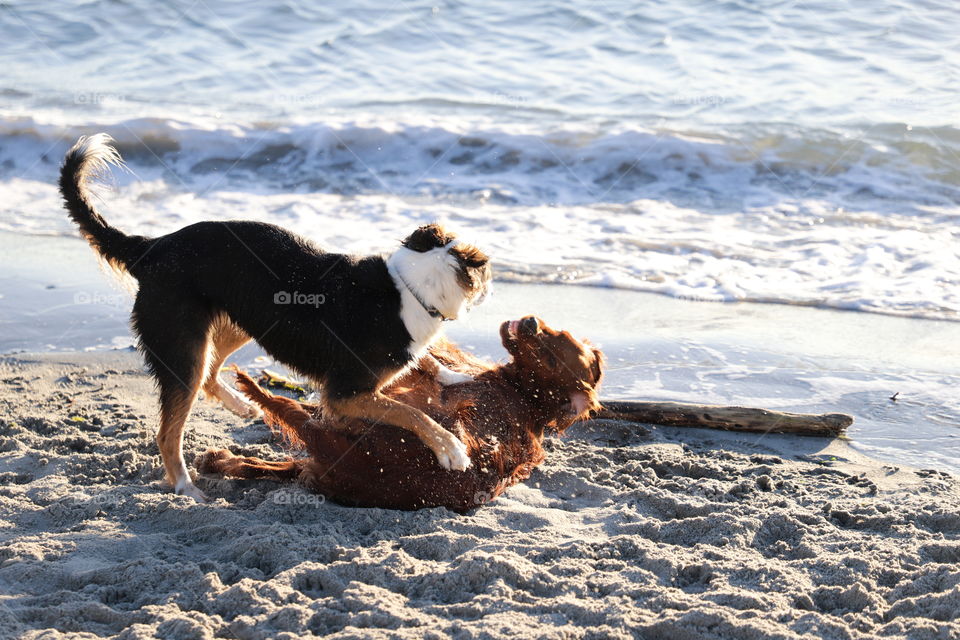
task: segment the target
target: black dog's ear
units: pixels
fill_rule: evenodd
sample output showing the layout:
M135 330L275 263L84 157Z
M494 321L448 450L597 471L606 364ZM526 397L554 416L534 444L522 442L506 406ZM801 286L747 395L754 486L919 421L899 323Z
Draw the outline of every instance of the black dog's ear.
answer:
M486 266L489 262L488 256L482 251L474 245L469 245L461 244L449 250L458 260L463 266L476 269Z
M406 238L400 243L405 247L411 250L422 253L437 248L444 247L455 239L455 235L447 231L440 225L436 223L432 223L420 227Z
M594 379L594 385L598 384L602 377L602 368L605 361L605 356L599 349L593 348L592 351L594 356L594 360L591 364L591 369Z
M479 303L486 296L489 291L492 272L487 255L475 246L466 244L459 244L448 250L458 261L457 277L458 282L474 303Z

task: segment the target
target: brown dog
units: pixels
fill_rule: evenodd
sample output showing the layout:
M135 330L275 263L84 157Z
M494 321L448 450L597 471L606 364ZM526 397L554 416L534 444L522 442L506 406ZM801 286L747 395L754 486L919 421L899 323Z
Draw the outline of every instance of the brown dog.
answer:
M335 501L349 505L409 510L440 505L461 512L479 506L526 478L546 458L541 445L546 430L560 432L599 408L597 390L602 374L603 355L596 350L531 316L501 325L501 341L512 358L508 363L495 366L475 358L445 341L431 348L432 355L449 368L472 376L474 380L443 389L431 365L410 372L385 391L388 396L422 410L465 442L472 464L464 473L445 470L422 442L398 427L361 420L330 426L318 408L264 392L250 377L238 372L239 387L281 428L288 439L308 452L309 458L277 462L234 455L225 450L208 451L197 459L197 471L237 477L295 480Z

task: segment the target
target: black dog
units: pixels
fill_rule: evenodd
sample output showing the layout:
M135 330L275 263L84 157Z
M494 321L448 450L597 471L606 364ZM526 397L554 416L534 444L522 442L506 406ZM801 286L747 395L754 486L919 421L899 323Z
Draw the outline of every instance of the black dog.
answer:
M133 331L160 392L160 426L157 438L168 479L178 492L203 501L204 495L193 485L182 456L182 435L185 422L200 389L243 416L257 413L240 394L220 382L218 373L226 357L253 338L273 357L322 386L323 405L329 415L386 422L412 431L430 447L443 467L463 471L470 463L464 443L421 411L380 393L381 389L414 363L437 372L446 385L464 380L464 375L447 370L426 353L444 320L454 320L465 307L479 302L490 287L491 272L487 256L476 247L461 243L437 224L418 228L392 255L359 257L324 252L307 240L277 226L252 221L202 222L158 238L128 235L109 225L91 205L89 178L122 161L105 133L80 139L67 154L61 170L60 189L70 216L93 248L115 268L133 276L140 283L132 314Z

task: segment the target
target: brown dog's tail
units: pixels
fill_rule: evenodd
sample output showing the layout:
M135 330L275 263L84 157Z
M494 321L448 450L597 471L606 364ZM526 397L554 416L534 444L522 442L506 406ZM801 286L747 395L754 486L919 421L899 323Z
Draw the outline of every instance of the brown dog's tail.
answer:
M306 447L310 430L316 428L317 424L312 415L303 408L301 404L292 399L271 394L263 390L256 381L238 368L234 367L238 389L263 410L267 419L271 424L279 426L284 437L292 445L299 448Z
M81 233L95 250L115 269L131 272L131 268L146 251L150 240L142 236L130 236L109 225L93 206L93 193L91 189L91 180L106 173L110 164L122 166L122 160L115 148L109 144L112 140L106 133L82 137L67 153L60 171L59 188L70 217L78 226Z

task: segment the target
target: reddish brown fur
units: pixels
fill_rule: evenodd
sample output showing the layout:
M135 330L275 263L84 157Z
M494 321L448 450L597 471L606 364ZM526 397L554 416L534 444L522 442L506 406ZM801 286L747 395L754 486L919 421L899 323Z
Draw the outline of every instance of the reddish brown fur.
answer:
M598 408L597 391L601 376L602 354L572 338L568 332L555 332L534 317L501 326L501 338L512 358L507 364L492 366L443 341L430 351L449 368L476 376L474 381L443 389L429 366L410 372L384 392L391 398L420 409L465 442L473 465L464 472L443 470L428 447L409 432L387 424L358 420L328 422L317 407L267 393L241 371L237 373L239 389L263 409L269 421L280 426L290 442L305 450L310 457L281 463L236 456L224 450L207 452L197 460L199 471L247 478L258 477L282 479L297 477L304 485L338 502L359 506L407 509L442 506L461 512L490 501L510 486L526 479L545 457L541 444L546 430L561 431ZM580 400L576 410L572 407L571 393Z

